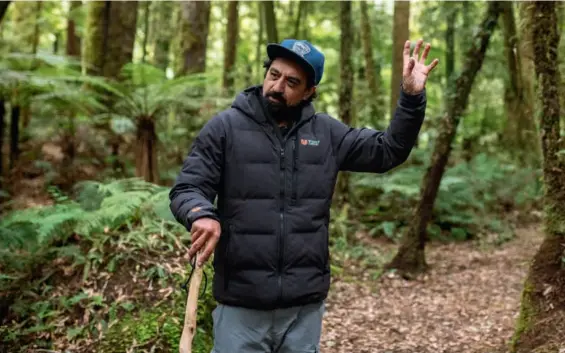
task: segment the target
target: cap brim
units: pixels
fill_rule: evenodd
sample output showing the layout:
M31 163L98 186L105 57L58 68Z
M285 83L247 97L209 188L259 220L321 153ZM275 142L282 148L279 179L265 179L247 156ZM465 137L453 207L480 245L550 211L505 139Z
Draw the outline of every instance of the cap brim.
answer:
M314 82L316 79L315 74L315 70L313 66L301 56L293 51L276 43L272 43L267 45L267 54L269 59L273 60L277 58L286 58L298 62L307 72L307 74L311 76Z

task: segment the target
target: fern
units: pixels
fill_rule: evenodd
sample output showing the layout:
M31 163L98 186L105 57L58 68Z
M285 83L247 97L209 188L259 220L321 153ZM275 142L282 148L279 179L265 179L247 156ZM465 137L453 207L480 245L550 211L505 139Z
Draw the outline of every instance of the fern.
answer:
M444 228L456 229L461 226L464 231L472 234L486 228L495 231L502 227L496 226L500 211L506 211L501 206L525 207L538 201L541 195L542 185L539 181L539 171L523 168L484 154L479 154L469 162L460 162L447 169L440 183L437 197L435 201L434 214L432 222ZM426 165L407 165L383 175L364 175L356 181L356 185L361 187L361 193L378 189L381 195L374 207L368 214L383 221L401 222L410 218L410 213L420 197L420 184L425 171ZM377 224L373 231L383 231Z

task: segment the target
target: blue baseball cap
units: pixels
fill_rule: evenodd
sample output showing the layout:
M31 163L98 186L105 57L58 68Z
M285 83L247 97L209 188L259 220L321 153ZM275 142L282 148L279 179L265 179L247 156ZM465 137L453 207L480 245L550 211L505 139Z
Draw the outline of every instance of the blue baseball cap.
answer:
M279 44L273 43L267 44L267 52L269 59L273 60L279 57L287 58L296 61L304 67L309 75L314 78L315 85L318 85L323 75L325 58L323 54L310 43L306 40L286 39Z

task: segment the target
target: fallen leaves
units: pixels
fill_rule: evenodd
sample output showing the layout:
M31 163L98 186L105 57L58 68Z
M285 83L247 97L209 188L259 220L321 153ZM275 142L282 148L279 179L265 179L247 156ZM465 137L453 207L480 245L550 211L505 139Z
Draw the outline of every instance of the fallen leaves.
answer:
M361 274L358 282L335 281L332 285L325 315L321 348L322 353L349 353L353 352L382 353L443 353L500 352L512 335L519 307L522 284L528 268L528 264L542 238L541 233L536 228L519 231L517 238L497 248L482 250L470 243L434 245L428 247L427 260L432 267L430 272L412 281L405 281L392 274L383 276L376 282L367 281Z

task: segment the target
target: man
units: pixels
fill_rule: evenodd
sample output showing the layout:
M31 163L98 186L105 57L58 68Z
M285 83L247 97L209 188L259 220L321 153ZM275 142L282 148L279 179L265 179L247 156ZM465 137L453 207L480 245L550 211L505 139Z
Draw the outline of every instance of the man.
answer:
M437 58L429 65L424 64L431 46L427 43L419 59L422 40L417 41L411 58L409 40L404 44L403 75L397 109L388 129L382 132L364 128L352 128L325 114L315 112L312 102L324 71L324 55L306 40L286 40L267 46L268 60L263 84L245 90L237 96L231 107L219 113L207 122L197 137L170 194L172 214L191 232L192 243L188 254L191 258L197 254L198 265L202 264L214 253L214 271L213 292L218 305L214 313L214 353L299 353L318 352L324 306L330 283L330 270L328 240L329 210L338 171L349 171L383 173L403 163L408 157L420 131L426 108L425 85L428 75L438 63ZM218 195L217 208L212 204Z

